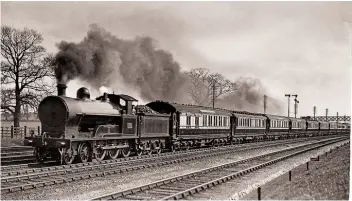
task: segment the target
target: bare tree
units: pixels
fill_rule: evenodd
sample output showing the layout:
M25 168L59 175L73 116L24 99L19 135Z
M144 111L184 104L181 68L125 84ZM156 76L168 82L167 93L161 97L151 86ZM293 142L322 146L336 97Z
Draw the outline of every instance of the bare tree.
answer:
M209 69L203 68L197 68L185 73L188 77L189 86L188 93L193 102L199 105L207 106L217 99L221 96L234 92L236 89L236 84L227 79L222 75L218 73L214 74L210 73Z
M1 55L2 59L1 64L2 73L1 80L2 85L1 90L2 99L1 108L12 113L14 118L14 126L18 127L21 114L21 109L26 105L30 108L35 111L43 95L44 96L50 94L54 91L54 84L52 64L53 59L52 55L47 54L45 49L41 44L43 41L43 36L34 30L25 28L21 30L2 25L1 30Z

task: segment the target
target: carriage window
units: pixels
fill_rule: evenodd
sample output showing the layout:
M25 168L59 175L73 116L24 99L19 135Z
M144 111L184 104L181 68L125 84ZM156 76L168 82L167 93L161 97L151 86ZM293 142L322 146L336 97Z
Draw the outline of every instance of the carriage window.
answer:
M195 117L195 127L198 128L199 128L199 117Z
M217 126L217 117L215 116L213 116L214 122L214 126Z
M206 126L206 122L207 118L206 115L203 115L203 126Z
M186 119L186 125L189 126L191 125L191 116L187 116Z

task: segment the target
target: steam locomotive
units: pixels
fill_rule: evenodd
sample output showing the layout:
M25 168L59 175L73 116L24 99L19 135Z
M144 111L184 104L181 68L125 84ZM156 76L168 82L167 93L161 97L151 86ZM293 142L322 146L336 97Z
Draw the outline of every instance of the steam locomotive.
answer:
M132 154L140 155L145 154L160 153L164 151L171 151L186 150L193 147L220 146L250 141L269 140L308 136L340 134L350 132L347 125L334 122L319 122L273 115L269 115L239 111L232 111L223 109L156 101L151 102L143 106L134 106L133 102L138 101L130 96L122 94L104 94L94 100L90 99L90 94L87 88L82 87L77 92L76 98L66 96L66 84L57 84L58 96L49 96L42 100L38 109L39 116L42 126L42 132L40 136L25 137L24 145L35 147L34 155L38 161L55 160L61 164L70 164L76 162L88 162L94 159L101 161L108 158L113 159L120 157L128 157Z

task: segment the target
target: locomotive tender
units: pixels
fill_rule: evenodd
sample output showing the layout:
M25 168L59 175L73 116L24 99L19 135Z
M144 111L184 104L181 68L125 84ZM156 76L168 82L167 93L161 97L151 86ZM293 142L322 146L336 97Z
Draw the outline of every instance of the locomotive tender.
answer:
M108 158L115 159L121 156L128 157L132 153L139 155L145 154L160 153L164 150L176 151L193 147L212 146L220 146L247 141L282 139L293 137L336 134L350 132L346 126L332 122L325 122L311 121L274 115L269 115L239 111L232 111L223 109L156 101L151 102L144 106L134 106L133 102L138 101L129 95L119 94L104 94L94 100L90 99L90 94L87 88L82 87L77 92L77 98L66 97L66 84L57 84L58 96L49 96L42 100L38 109L39 116L42 126L42 134L38 136L26 137L24 144L35 147L34 155L38 161L55 160L62 164L70 164L74 162L89 162L94 158L100 161Z

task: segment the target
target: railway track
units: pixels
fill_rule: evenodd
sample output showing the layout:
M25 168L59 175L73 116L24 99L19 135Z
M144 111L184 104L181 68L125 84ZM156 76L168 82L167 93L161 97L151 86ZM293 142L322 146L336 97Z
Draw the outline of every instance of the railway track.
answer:
M293 157L303 153L307 152L329 145L349 139L347 138L342 138L338 139L326 140L320 142L316 142L309 144L261 155L217 166L170 178L122 191L97 197L93 200L125 200L129 199L136 200L167 200L186 199L188 196L196 194L205 190L237 178L243 176L252 172Z
M16 152L21 151L19 152L26 151L33 151L34 149L33 147L25 146L11 146L9 147L1 147L1 153L4 154L2 153Z
M179 152L156 155L137 157L133 157L124 159L109 161L104 161L97 163L84 163L65 166L58 166L42 168L34 170L28 170L3 173L1 177L2 191L3 193L7 193L58 184L108 175L128 172L131 171L177 163L194 160L202 158L215 156L237 152L241 152L251 150L280 145L290 144L297 142L305 141L308 139L301 139L296 141L292 140L284 142L280 141L261 143L254 145L242 144L244 145L231 146L214 148L210 148L205 151L203 150L196 150L179 153ZM341 137L336 138L340 139Z
M32 147L22 146L14 146L12 147L2 147L1 150L1 165L4 166L8 165L17 164L29 163L34 161L33 152L34 149Z
M165 153L153 155L149 155L137 156L126 158L121 158L114 160L108 160L83 163L67 165L57 166L52 166L53 163L49 162L44 164L34 163L17 165L13 165L5 166L1 167L1 177L12 176L16 176L24 174L29 174L39 172L43 173L49 171L69 169L70 168L96 165L107 164L117 162L130 161L143 159L150 158L154 158L167 155L192 154L200 152L210 151L214 150L216 151L224 149L232 151L232 149L236 150L245 147L254 146L253 148L261 147L263 145L268 146L281 145L284 143L294 143L303 142L307 140L307 138L301 138L297 139L291 139L282 141L268 142L259 142L251 144L252 143L244 144L240 144L222 147L214 147L198 149L193 149L185 151L181 151L173 153ZM326 136L322 137L309 138L309 140L321 140L330 137ZM51 167L44 167L49 166Z

